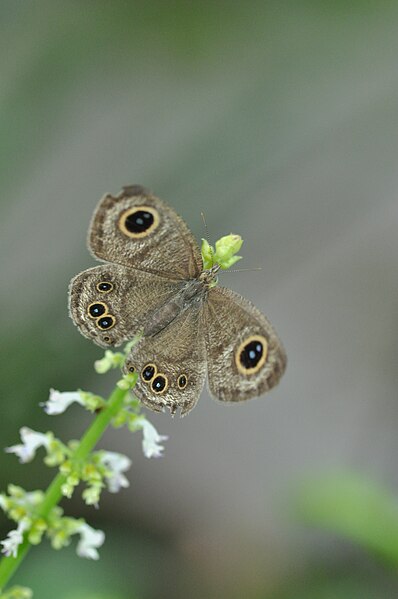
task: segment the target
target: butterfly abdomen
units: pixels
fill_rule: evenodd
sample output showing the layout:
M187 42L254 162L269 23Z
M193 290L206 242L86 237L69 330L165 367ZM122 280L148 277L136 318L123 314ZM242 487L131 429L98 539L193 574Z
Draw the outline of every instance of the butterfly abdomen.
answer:
M205 287L201 281L197 279L193 279L186 282L178 293L170 299L153 313L142 333L144 337L156 335L170 324L185 310L195 302L201 302L204 298L207 292Z

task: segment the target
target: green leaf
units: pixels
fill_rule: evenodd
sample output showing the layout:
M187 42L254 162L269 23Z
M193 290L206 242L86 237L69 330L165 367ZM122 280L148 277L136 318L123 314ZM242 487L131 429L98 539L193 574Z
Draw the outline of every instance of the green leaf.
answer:
M213 266L214 262L214 257L215 253L214 248L210 245L206 239L202 239L201 254L202 252L203 266L205 270L209 269Z
M222 262L220 265L221 269L225 270L230 268L237 262L243 258L240 256L233 256L223 261Z
M232 233L228 235L221 238L217 241L215 245L216 249L216 255L221 259L227 259L231 256L235 254L241 249L243 242L242 238L238 235Z

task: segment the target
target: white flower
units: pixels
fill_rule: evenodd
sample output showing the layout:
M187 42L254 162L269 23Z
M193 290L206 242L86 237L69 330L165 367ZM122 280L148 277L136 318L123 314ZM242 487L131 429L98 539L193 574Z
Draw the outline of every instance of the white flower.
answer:
M143 439L142 446L144 455L148 458L155 457L162 457L162 453L164 449L164 446L160 445L161 442L167 440L168 436L160 435L159 434L153 425L146 419L147 418L142 417L136 420L136 425L143 430Z
M34 431L27 427L21 427L20 433L22 444L12 446L5 449L6 453L14 453L18 456L21 463L26 463L32 460L34 457L38 448L43 446L48 449L51 441L49 434L44 434Z
M129 486L129 482L123 473L130 468L132 462L128 457L120 453L104 451L101 456L100 461L110 472L106 477L108 489L111 493L117 493L122 488L126 488Z
M99 555L97 549L99 547L104 543L105 537L105 533L101 530L96 530L89 526L88 524L84 523L78 528L76 532L80 534L80 541L78 542L76 551L78 556L86 558L95 560L99 559Z
M26 519L22 519L19 523L16 529L9 532L6 539L0 542L1 545L3 545L2 553L8 556L12 555L15 559L17 556L18 548L23 541L23 534L30 526L30 521Z
M83 399L80 392L61 392L50 388L50 395L48 401L40 404L48 415L57 415L63 413L72 403L76 402L82 405L84 405Z

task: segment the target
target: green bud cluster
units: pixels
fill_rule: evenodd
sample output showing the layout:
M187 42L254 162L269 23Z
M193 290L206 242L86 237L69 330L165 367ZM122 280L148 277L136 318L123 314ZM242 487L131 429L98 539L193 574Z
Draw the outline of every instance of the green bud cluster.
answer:
M219 239L215 244L215 248L209 244L207 240L203 239L201 249L204 269L209 269L217 263L221 269L225 270L232 267L232 266L243 257L236 255L243 243L242 238L238 235L232 233Z

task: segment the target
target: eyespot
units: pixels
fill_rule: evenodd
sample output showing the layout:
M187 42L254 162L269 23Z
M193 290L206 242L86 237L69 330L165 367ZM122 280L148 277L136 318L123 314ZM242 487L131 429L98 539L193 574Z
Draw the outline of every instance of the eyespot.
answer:
M253 335L244 340L238 347L235 353L235 362L239 372L245 375L257 373L266 362L268 350L268 344L266 338L260 335Z
M161 394L165 392L168 386L168 381L167 377L163 374L157 374L155 378L152 380L151 387L155 394Z
M100 281L96 286L96 288L99 292L104 293L108 293L113 290L113 284L109 282L105 281Z
M97 318L107 313L108 309L108 307L105 303L101 302L96 302L89 305L88 310L89 315L93 318Z
M152 380L155 375L157 371L156 365L149 363L142 369L141 373L141 377L144 382L149 382Z
M188 379L187 375L183 374L182 374L180 375L179 376L177 382L179 389L185 389L188 383Z
M130 366L128 369L130 373L134 373L135 372L135 368L134 366Z
M146 236L158 227L160 220L158 211L153 207L143 205L145 206L136 206L122 213L119 219L118 226L122 233L131 238L141 238Z
M111 315L110 314L106 314L106 315L98 319L96 323L97 327L101 329L102 330L107 330L111 328L115 325L115 318Z

